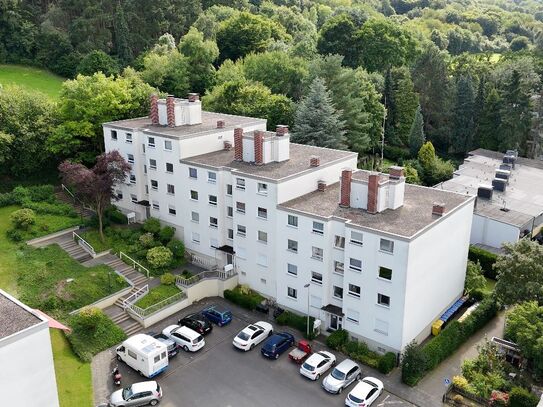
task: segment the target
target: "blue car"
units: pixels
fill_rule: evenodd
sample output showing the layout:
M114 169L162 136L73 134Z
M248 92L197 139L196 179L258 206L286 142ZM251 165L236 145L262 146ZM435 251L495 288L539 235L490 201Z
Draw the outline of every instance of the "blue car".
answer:
M261 349L262 355L268 358L274 359L278 359L280 355L294 345L295 339L293 335L287 332L280 332L282 333L277 333L268 338Z
M203 315L210 321L218 325L218 326L222 326L226 325L232 321L232 315L231 311L225 308L216 305L212 305L203 309L201 313Z

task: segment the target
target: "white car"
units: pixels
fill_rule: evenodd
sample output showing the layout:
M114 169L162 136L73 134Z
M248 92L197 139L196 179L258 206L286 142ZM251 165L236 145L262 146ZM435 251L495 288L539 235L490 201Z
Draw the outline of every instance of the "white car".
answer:
M148 381L144 382L135 383L123 389L115 391L110 398L109 407L127 407L149 405L154 406L158 404L162 398L162 390L159 384L155 381Z
M301 365L300 370L300 374L312 380L318 380L322 374L326 372L330 368L335 365L336 361L336 357L332 353L325 351L320 351L313 354Z
M178 344L183 350L188 351L195 352L202 348L205 344L205 341L202 335L185 326L180 327L179 325L171 325L163 330L163 334Z
M263 321L259 321L255 323L250 325L249 325L237 334L233 341L233 345L237 348L246 351L253 349L255 346L273 334L273 328L271 324Z
M345 405L352 407L367 407L371 406L374 401L380 396L382 392L384 387L382 382L376 378L370 377L366 377L358 383L348 395L345 400Z

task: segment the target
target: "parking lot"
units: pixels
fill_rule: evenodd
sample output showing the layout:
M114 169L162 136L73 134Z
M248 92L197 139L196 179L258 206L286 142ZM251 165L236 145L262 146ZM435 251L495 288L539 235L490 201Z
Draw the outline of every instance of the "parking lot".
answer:
M277 360L268 360L261 356L260 351L261 344L251 351L245 353L232 347L232 338L249 323L256 322L253 317L246 314L234 312L234 321L223 328L214 326L213 332L205 337L206 344L203 349L195 353L180 352L170 363L169 368L155 379L162 385L164 395L161 405L166 407L185 406L238 407L275 406L279 407L298 406L343 406L346 395L354 387L354 383L340 395L331 395L322 389L321 384L323 377L317 382L313 382L299 375L299 366L292 362L286 352ZM385 387L385 391L372 406L409 406L413 405L387 392ZM121 361L119 367L123 376L123 386L143 379ZM181 314L160 323L152 329L157 332L190 311L187 310ZM362 374L366 375L367 369L362 364ZM273 325L276 332L283 328ZM292 331L298 341L301 336ZM338 363L343 359L337 353ZM110 379L109 384L113 391L113 386ZM111 361L112 367L117 361Z

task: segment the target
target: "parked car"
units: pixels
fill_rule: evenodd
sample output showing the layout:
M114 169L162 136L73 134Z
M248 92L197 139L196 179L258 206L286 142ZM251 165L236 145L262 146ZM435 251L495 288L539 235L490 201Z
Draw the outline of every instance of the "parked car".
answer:
M350 359L346 359L336 366L333 370L322 382L322 387L327 391L334 394L338 394L342 392L344 388L348 387L353 382L360 379L361 375L360 367Z
M231 311L223 307L217 305L213 305L203 309L201 313L209 320L214 323L221 327L231 322L232 320L232 315Z
M171 325L163 330L163 334L177 343L183 350L188 351L195 352L202 348L205 344L205 341L202 335L185 326L181 327L177 325Z
M290 351L288 357L297 364L301 364L313 353L312 348L308 341L304 340L300 340L297 345L297 347Z
M312 380L318 380L322 374L335 365L336 361L336 357L332 353L325 351L320 351L315 353L314 353L304 362L300 368L300 374Z
M147 333L147 335L151 336L161 342L167 346L168 353L168 357L171 358L175 357L178 353L178 345L172 340L163 334L154 332L153 333L152 331Z
M162 390L159 384L155 381L148 381L144 382L135 383L123 389L116 391L111 395L109 405L111 407L127 407L149 405L154 406L158 404L162 398Z
M178 321L178 325L187 327L203 335L206 335L212 332L212 325L208 319L203 315L199 313L196 313L185 316Z
M292 334L285 332L280 332L282 333L277 333L268 338L261 349L262 355L268 358L278 359L280 355L294 345L295 340Z
M254 347L273 334L273 328L271 324L263 321L260 321L253 324L249 325L237 334L233 341L233 345L237 348L245 351L252 350Z
M354 387L348 395L345 401L345 406L356 407L367 407L371 406L374 401L380 396L382 392L384 387L382 382L376 378L370 377L365 377Z

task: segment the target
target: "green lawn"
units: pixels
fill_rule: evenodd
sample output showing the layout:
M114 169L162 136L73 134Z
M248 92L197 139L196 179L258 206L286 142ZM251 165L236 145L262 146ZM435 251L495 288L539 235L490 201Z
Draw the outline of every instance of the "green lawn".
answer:
M53 99L57 99L64 79L47 71L38 68L16 65L0 65L0 84L6 85L11 84L22 86L28 90L41 92L47 95Z
M117 246L115 241L109 236L105 236L104 242L100 239L99 230L92 229L78 234L91 245L94 249L96 253L99 253L110 249L114 249L114 246Z
M60 407L70 407L74 406L83 407L89 407L93 406L92 384L91 369L90 363L81 362L73 352L69 344L62 331L55 329L50 329L56 376Z
M180 290L177 286L173 285L162 285L162 284L149 290L148 294L136 302L135 305L141 308L145 309L166 299L180 292Z

